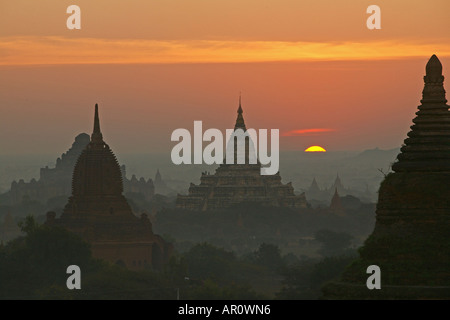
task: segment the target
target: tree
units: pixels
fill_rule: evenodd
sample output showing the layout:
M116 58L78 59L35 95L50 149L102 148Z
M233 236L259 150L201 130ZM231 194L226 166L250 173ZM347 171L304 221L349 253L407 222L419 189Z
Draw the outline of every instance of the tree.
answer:
M208 279L208 278L216 280L220 282L226 283L233 279L234 275L232 270L237 261L236 257L233 253L206 243L202 243L192 247L185 257L188 267L188 276L193 278L204 279Z
M279 271L284 265L284 264L279 247L277 245L271 244L262 243L256 252L255 251L256 262L274 271Z
M173 292L174 282L163 274L146 271L134 272L109 263L105 261L97 260L92 257L89 244L76 235L62 228L39 225L35 222L33 216L28 216L20 224L25 236L16 239L7 243L4 247L0 248L0 299L159 299L172 299L176 297ZM66 286L67 275L66 270L69 265L76 265L80 267L82 275L82 290L68 290Z
M75 264L85 271L89 270L94 264L90 250L89 245L76 235L60 228L53 228L43 225L38 225L32 216L28 216L18 224L26 235L9 242L4 248L0 260L0 297L21 298L31 298L36 297L38 290L48 286L65 286L65 282L67 277L66 270L69 265Z
M38 226L37 222L35 221L34 216L30 215L27 215L24 219L18 223L19 229L20 227L21 231L29 235L30 234L37 230Z
M284 279L282 288L276 295L277 299L282 299L286 300L291 299L318 299L321 295L321 287L327 282L338 279L347 266L356 259L357 255L355 251L342 255L324 258L319 261L313 260L307 260L298 265L286 268L283 272Z
M339 255L346 251L345 250L349 248L353 239L353 236L347 233L343 232L335 232L327 229L323 229L315 232L315 239L322 244L322 246L319 252L325 256L330 256Z

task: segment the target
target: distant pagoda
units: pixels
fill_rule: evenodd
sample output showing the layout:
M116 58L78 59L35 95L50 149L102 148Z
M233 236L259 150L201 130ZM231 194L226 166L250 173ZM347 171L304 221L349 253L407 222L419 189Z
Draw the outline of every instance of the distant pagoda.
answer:
M222 163L213 175L208 172L203 172L199 186L191 183L188 195L178 195L176 203L177 207L182 209L203 211L227 208L240 203L257 203L264 206L303 208L307 206L306 199L304 193L295 196L293 187L291 183L283 184L279 172L274 175L261 175L261 164L258 160L253 165L249 155L253 147L252 141L246 140L245 149L245 164L237 164L238 152L237 144L234 144L234 164ZM243 111L240 98L237 118L234 131L240 129L247 131L243 116Z
M338 192L338 190L339 189L335 188L335 192L331 200L330 206L329 208L331 212L337 215L341 216L345 216L345 210L342 204L342 202Z
M9 191L10 205L19 205L26 197L30 200L45 203L49 200L56 197L69 196L71 191L71 180L73 171L76 161L83 150L89 142L89 135L85 133L78 134L70 149L64 153L56 160L56 164L54 168L45 167L40 169L40 176L38 180L33 178L29 183L20 178L19 182L13 181L11 184L11 190Z
M325 299L450 299L450 114L443 85L442 65L434 54L426 65L425 83L422 100L410 131L392 168L394 172L387 175L380 187L376 215L376 227L360 250L360 258L349 266L344 273L340 282L335 282L325 286L323 290ZM378 265L381 271L381 290L369 290L366 286L368 275L365 270L371 265Z
M349 195L352 190L345 188L340 178L339 174L337 174L334 182L330 188L320 189L315 177L314 177L310 187L306 192L306 197L309 201L314 200L325 201L329 201L330 197L335 196L336 191L341 196Z
M20 178L19 182L13 181L11 184L11 190L0 196L0 198L8 199L11 205L17 205L22 203L24 199L28 199L32 201L37 201L45 204L50 200L60 197L67 197L71 195L71 188L73 171L78 157L90 141L89 135L85 133L77 135L74 142L69 150L61 155L57 160L54 168L45 167L40 169L40 178L37 180L33 178L29 183ZM126 176L126 168L123 164L121 168L123 183L124 193L139 193L143 195L146 200L150 200L156 191L151 178L146 181L142 177L138 180L134 174L130 180Z
M109 146L104 142L100 127L98 112L98 107L96 104L95 111L94 129L90 141L81 153L73 170L72 187L72 194L60 218L56 219L54 211L47 213L46 225L63 227L77 234L90 243L94 257L104 259L131 269L141 269L147 266L159 269L169 258L171 246L157 235L153 234L151 222L146 214L142 214L139 218L134 215L126 199L123 195L123 186L121 170L116 158Z

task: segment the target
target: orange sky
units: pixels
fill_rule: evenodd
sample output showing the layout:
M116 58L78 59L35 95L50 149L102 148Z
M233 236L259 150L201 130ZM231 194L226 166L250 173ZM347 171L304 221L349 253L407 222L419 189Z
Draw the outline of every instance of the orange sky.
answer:
M61 153L70 145L75 134L91 130L93 104L99 103L105 138L116 152L136 152L167 151L171 149L170 132L179 127L191 128L194 120L204 120L204 127L231 128L234 122L239 91L243 92L244 115L249 128L280 128L282 148L304 150L308 145L321 144L328 150L350 150L378 147L391 148L399 146L405 137L420 98L426 61L435 52L443 62L445 76L450 62L450 2L446 0L373 1L355 0L240 0L171 0L163 1L121 0L72 1L58 0L0 0L0 153ZM66 29L66 7L72 4L78 4L82 11L82 30ZM365 11L369 4L379 4L382 14L382 30L368 30L365 23L368 16Z

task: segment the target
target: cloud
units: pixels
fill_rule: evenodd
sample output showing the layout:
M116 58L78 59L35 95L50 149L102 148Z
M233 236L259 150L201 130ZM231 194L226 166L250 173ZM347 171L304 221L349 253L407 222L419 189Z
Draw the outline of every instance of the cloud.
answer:
M170 64L181 63L228 63L251 62L288 61L341 60L361 60L390 59L412 57L428 57L438 49L439 56L450 56L450 44L447 40L437 43L419 43L409 42L401 43L389 41L367 42L300 42L278 41L237 41L195 40L171 41L128 39L73 38L55 37L36 37L0 37L0 65L38 65L61 64Z
M309 136L321 134L323 133L336 131L335 129L327 128L314 128L310 129L301 129L293 130L282 133L282 136L286 136L284 137L291 136Z

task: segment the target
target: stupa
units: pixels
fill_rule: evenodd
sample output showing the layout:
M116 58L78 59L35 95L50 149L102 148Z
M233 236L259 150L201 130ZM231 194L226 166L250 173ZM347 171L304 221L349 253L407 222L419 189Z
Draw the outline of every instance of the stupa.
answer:
M337 188L335 188L335 192L331 200L330 206L329 208L331 212L339 216L345 216L345 210L342 204L342 202L338 192Z
M340 281L328 284L323 289L325 299L450 299L450 114L443 85L442 65L434 54L427 63L423 96L409 133L392 168L394 172L387 175L380 187L376 215L376 224L373 232L360 250L360 258L349 266L344 272ZM366 272L369 265L378 265L381 271L381 289L369 290L365 284L369 276Z
M139 218L134 215L127 201L123 195L123 186L121 169L114 154L108 145L104 142L100 127L98 111L98 104L95 109L94 129L90 141L80 155L74 168L72 180L72 195L69 199L60 218L56 219L54 211L47 213L46 225L63 227L77 234L90 243L94 257L103 259L133 269L140 269L150 266L158 270L168 260L171 250L171 245L165 242L160 236L153 234L151 222L145 212Z

